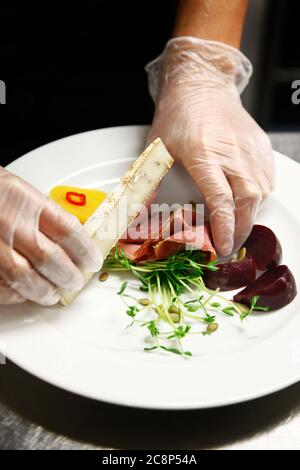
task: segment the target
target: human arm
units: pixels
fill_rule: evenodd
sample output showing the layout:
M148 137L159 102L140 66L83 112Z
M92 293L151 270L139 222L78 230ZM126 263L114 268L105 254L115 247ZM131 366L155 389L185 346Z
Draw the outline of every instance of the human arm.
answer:
M162 55L147 66L149 78L149 88L156 105L154 119L148 140L160 136L176 160L182 164L193 178L204 198L208 211L215 246L220 255L227 255L238 248L249 234L260 202L269 194L274 184L274 171L271 146L268 138L242 106L239 95L247 84L252 72L251 64L245 56L238 50L248 1L242 0L215 1L209 0L181 0L174 31L174 37L168 42Z

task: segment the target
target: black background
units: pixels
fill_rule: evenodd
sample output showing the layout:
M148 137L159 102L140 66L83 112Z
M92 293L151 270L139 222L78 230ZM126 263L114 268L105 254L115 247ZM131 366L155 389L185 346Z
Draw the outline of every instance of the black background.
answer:
M153 106L147 90L147 77L143 66L160 53L171 34L178 1L88 1L56 4L45 1L30 7L25 1L21 6L1 5L0 46L0 79L6 82L6 105L0 107L0 161L3 165L35 147L64 136L96 128L120 125L150 123L153 112Z
M0 107L0 163L4 165L30 150L50 141L82 131L109 126L151 123L153 107L147 88L147 78L144 68L145 64L160 53L172 32L178 0L108 0L86 1L80 2L49 2L13 4L1 3L0 18L0 79L6 82L7 104ZM263 41L260 45L260 52L263 56L260 82L256 95L257 106L254 117L267 130L299 130L300 106L291 105L291 79L300 79L300 29L298 25L300 14L300 2L296 0L270 0L265 20ZM257 34L254 23L253 34Z

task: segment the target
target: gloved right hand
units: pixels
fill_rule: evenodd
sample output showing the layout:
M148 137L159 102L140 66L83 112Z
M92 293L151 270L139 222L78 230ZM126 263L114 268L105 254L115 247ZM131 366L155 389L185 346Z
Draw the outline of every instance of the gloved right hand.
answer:
M83 278L79 268L83 268L93 273L100 269L103 261L96 246L76 217L66 212L52 200L25 181L0 167L0 304L20 303L28 299L43 305L52 305L59 301L58 287L73 291L79 290L83 284Z
M238 50L225 44L186 36L172 38L167 44L163 54L149 64L146 69L149 75L149 87L156 104L155 114L148 141L160 137L175 160L181 163L190 174L202 195L207 208L215 248L220 255L227 256L241 247L251 231L257 211L262 201L267 197L274 186L274 164L272 150L269 138L246 111L243 107L239 94L248 82L252 68L247 58Z

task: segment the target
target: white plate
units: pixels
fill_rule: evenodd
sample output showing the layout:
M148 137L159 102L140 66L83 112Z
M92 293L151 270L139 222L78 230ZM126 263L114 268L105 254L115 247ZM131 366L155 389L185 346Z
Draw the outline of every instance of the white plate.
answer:
M239 402L271 393L300 380L300 295L285 308L273 313L254 315L241 325L238 318L219 317L221 328L211 337L195 335L191 343L187 340L184 346L194 352L190 360L171 354L147 353L143 352L145 332L139 328L124 330L129 321L117 292L121 281L120 277L111 275L105 284L99 283L97 275L71 306L47 308L28 305L0 308L0 350L21 367L52 384L85 396L114 403L149 408L179 409L212 407ZM138 155L144 144L147 127L131 126L92 131L69 137L49 144L27 154L11 164L8 168L44 191L48 191L53 185L62 183L90 187L112 188L133 159ZM283 246L283 260L291 269L299 284L300 274L300 217L297 205L300 198L300 166L283 156L275 153L278 179L276 190L259 215L258 221L274 229ZM181 169L173 168L167 177L160 192L160 200L167 202L183 202L199 198L195 187Z

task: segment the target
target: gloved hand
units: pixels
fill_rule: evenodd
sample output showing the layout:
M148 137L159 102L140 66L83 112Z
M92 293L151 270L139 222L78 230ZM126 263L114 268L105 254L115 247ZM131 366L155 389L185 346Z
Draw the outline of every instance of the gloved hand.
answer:
M75 217L67 213L53 201L23 180L0 167L0 303L18 303L28 299L44 305L55 304L59 299L57 287L75 291L81 289L83 282L82 275L78 267L85 268L91 272L99 270L102 264L102 260L97 247L85 232L84 228Z
M174 38L168 42L162 55L146 66L148 74L150 92L156 104L154 119L149 136L149 142L157 136L161 138L174 158L183 164L194 180L202 194L208 210L215 248L222 255L228 255L240 247L250 233L259 204L270 192L274 184L274 171L272 151L269 139L242 106L239 95L247 84L252 72L252 65L241 52L234 48L218 42L208 41L186 36Z

